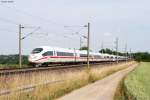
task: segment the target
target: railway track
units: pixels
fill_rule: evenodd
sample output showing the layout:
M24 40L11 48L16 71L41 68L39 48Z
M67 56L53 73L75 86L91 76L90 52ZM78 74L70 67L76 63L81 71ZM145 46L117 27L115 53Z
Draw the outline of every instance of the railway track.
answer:
M45 71L52 70L57 70L66 69L77 68L82 67L86 67L87 64L83 64L69 65L55 65L57 64L46 67L35 67L21 68L7 69L0 69L0 76L5 75L19 74L22 73L37 72ZM112 64L115 62L103 62L99 63L95 63L90 65L103 65L108 64Z

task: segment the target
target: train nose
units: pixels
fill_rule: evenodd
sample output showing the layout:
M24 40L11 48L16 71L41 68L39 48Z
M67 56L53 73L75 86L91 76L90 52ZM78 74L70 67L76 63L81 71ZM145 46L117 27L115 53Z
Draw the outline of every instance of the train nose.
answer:
M30 57L27 59L31 62L33 62L39 58L39 56L34 54L35 55L32 54L28 56Z

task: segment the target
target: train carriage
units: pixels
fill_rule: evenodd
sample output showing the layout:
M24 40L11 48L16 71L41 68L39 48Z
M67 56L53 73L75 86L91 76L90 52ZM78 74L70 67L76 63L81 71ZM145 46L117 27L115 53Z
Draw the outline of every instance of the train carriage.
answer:
M60 64L77 63L83 63L87 62L87 51L82 51L73 49L69 49L53 47L46 46L42 46L34 49L33 50L29 56L29 58L28 59L30 64L37 66L46 65L55 63L59 64L60 62ZM90 62L94 62L115 61L116 57L115 55L105 54L90 52L89 55L89 60ZM122 60L125 58L121 57L118 59Z

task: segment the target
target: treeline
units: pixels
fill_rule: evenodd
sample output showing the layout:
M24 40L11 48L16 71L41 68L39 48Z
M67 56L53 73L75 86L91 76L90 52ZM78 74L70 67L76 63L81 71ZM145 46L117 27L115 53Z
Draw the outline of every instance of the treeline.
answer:
M142 52L132 53L131 54L127 52L128 53L123 53L114 51L108 48L104 49L102 49L98 52L102 53L106 53L116 55L118 53L119 56L128 56L129 58L129 56L136 60L137 61L139 61L150 62L150 53L146 52Z
M19 63L19 59L18 61L19 57L18 55L0 55L0 64L18 64ZM28 64L28 57L25 55L23 55L22 58L22 64Z
M117 55L121 56L129 56L129 55L128 51L127 53L117 52L108 48L104 48L106 49L102 49L98 52L101 53L105 53L115 55L119 54Z
M138 53L134 53L132 54L134 59L137 61L139 61L150 62L150 53L146 52L136 52Z
M108 48L103 49L99 50L99 53L105 53L115 55L119 54L117 55L121 56L129 56L129 53L128 52L126 53L117 52L112 50ZM79 49L80 50L87 50L87 48L88 47L84 46ZM90 51L92 51L91 49Z

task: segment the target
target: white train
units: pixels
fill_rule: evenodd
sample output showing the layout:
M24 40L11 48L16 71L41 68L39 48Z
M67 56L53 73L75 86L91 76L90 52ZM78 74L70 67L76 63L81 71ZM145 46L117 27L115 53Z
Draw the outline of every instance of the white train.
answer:
M72 49L68 49L53 47L46 46L42 46L37 48L36 48L33 50L29 56L28 60L30 64L31 64L37 67L42 65L46 65L47 66L49 64L58 63L62 64L73 63L86 63L87 61L87 51L83 51ZM105 54L90 52L89 59L90 62L97 62L116 61L116 57L117 58L115 55ZM125 57L119 56L118 55L118 60L125 60Z

